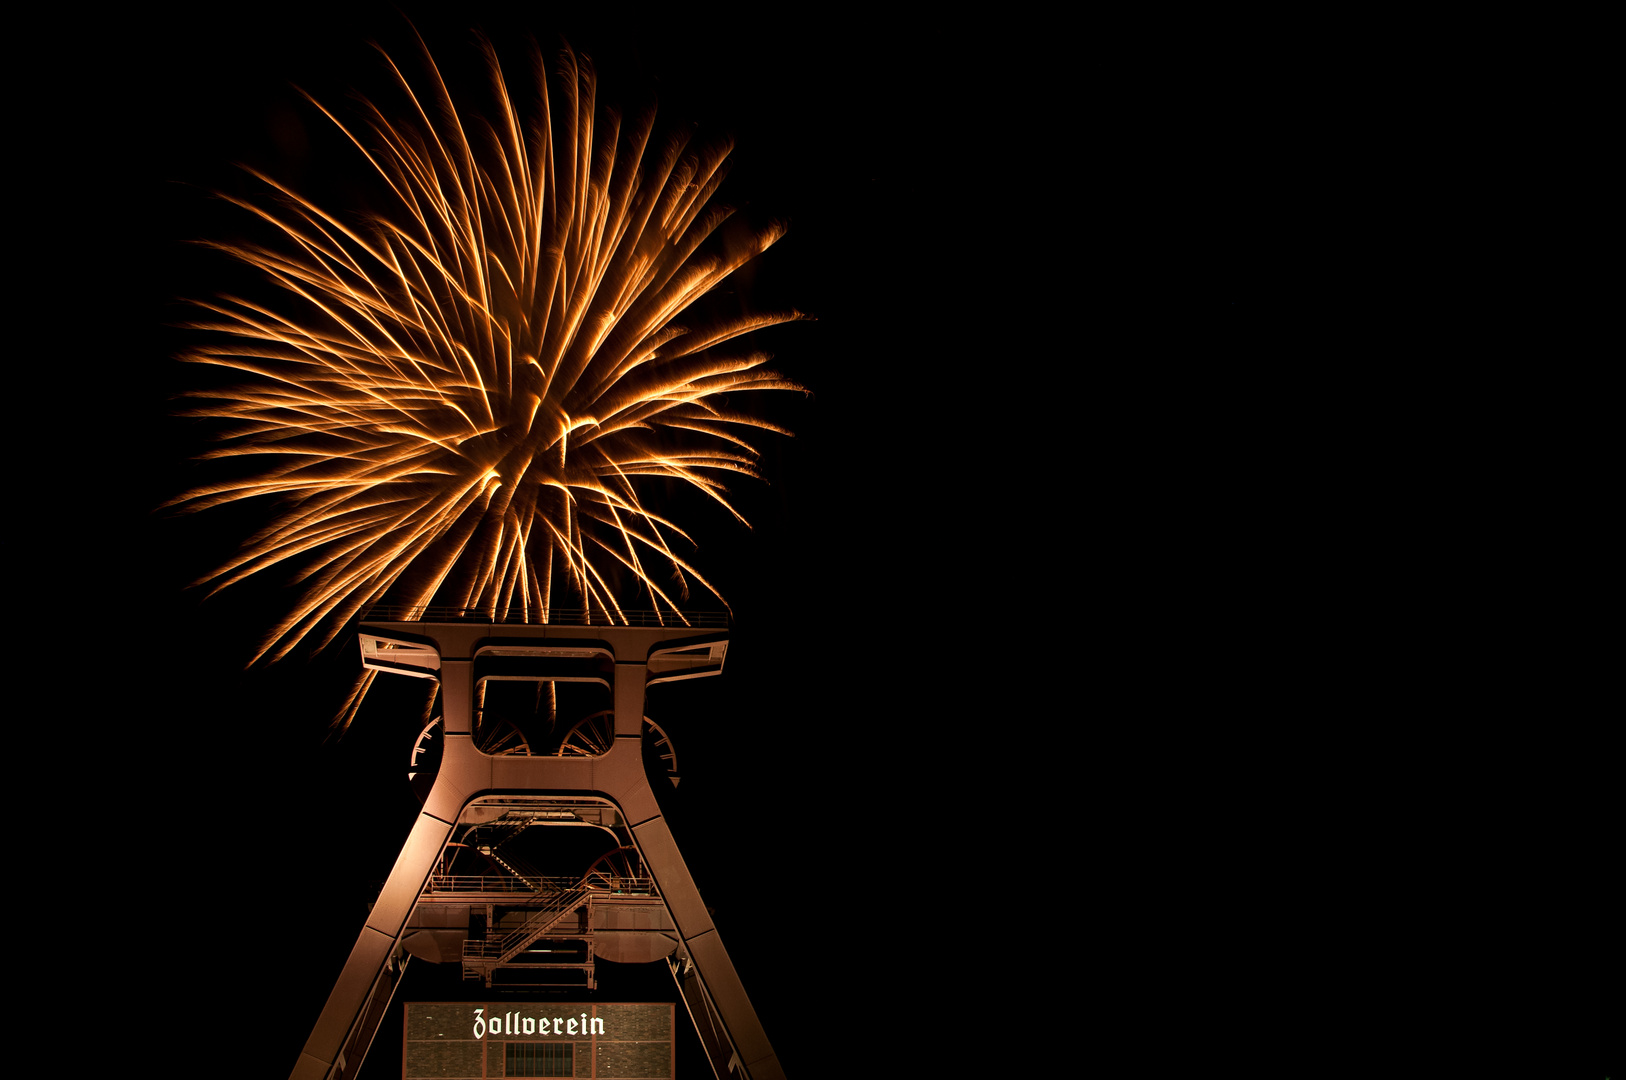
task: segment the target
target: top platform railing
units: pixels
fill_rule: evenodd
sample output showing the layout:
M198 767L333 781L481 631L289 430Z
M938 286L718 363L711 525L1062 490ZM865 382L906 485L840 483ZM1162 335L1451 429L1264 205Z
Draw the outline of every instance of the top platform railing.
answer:
M459 622L524 625L667 627L729 628L729 615L725 612L688 612L681 615L668 611L622 609L616 612L581 609L550 609L545 619L523 612L498 614L488 609L463 608L441 605L375 605L361 613L360 618L396 622Z
M584 888L597 892L636 895L647 895L655 893L652 878L597 874L586 877L544 877L535 883L508 876L433 874L425 891L432 894L505 894L542 899Z

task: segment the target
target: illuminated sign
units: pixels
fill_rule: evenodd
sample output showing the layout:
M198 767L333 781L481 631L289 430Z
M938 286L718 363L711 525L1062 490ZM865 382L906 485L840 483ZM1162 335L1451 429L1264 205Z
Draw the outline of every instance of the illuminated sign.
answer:
M599 1080L673 1080L675 1067L676 1005L670 1002L556 1001L497 1000L485 999L461 1002L405 1002L402 1076L409 1079L480 1080L522 1077L575 1077Z
M489 1022L484 1018L484 1008L474 1008L473 1037L482 1040L488 1032L494 1035L606 1035L603 1017L589 1018L585 1011L578 1017L567 1018L525 1015L514 1011L507 1011L500 1017L494 1015Z

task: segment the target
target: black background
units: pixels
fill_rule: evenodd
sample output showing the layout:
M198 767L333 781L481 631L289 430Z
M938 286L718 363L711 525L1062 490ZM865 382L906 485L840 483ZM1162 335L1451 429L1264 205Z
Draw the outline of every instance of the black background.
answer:
M730 134L739 146L724 195L792 229L745 278L759 307L794 306L816 318L765 334L777 368L811 390L773 405L796 437L769 442L761 482L736 486L750 530L699 506L697 559L733 607L736 625L723 678L684 685L659 704L685 777L669 808L677 839L786 1068L795 1076L832 1075L844 1053L827 1033L857 984L873 993L911 976L932 945L907 914L909 892L955 871L934 858L937 808L914 803L962 717L941 715L942 690L915 685L908 672L929 645L884 630L900 621L933 623L978 552L922 553L923 534L937 529L969 549L984 542L962 522L962 496L930 505L964 478L961 453L920 445L944 416L947 343L967 344L930 268L958 256L940 218L963 193L921 166L946 124L922 116L955 104L948 59L915 34L856 39L830 25L751 27L621 19L516 20L500 12L410 13L454 86L481 92L468 28L481 25L511 60L509 80L522 83L526 31L549 53L565 40L596 62L602 98ZM212 191L253 192L239 162L341 204L357 158L292 86L335 104L388 78L369 39L409 56L411 35L393 8L170 16L131 80L143 114L129 132L140 171L141 333L151 335L128 401L144 476L127 491L142 545L131 585L157 649L136 697L158 702L158 760L141 755L166 872L188 882L173 912L190 944L168 985L254 1016L256 1053L231 1074L281 1076L291 1065L417 810L403 778L415 706L393 721L376 701L344 741L324 742L324 728L357 662L351 644L244 672L257 632L281 600L274 582L250 583L206 599L183 587L221 561L269 508L249 507L183 517L148 511L195 482L205 425L167 417L171 396L196 384L197 370L165 360L186 343L184 298L210 296L239 273L225 259L188 242L241 228ZM657 965L621 972L601 966L601 994L674 1001L670 980ZM397 996L431 1000L464 993L458 978L418 963ZM363 1076L398 1075L399 1009L383 1025ZM707 1067L684 1020L678 1075L697 1076ZM203 1036L217 1054L240 1053L242 1035L226 1023Z
M850 1031L890 1032L918 1004L953 1040L1012 1033L1010 1076L1035 1058L1295 1072L1369 1062L1528 1059L1536 1074L1597 1079L1618 1059L1618 788L1608 773L1611 712L1590 682L1613 662L1590 633L1597 495L1569 466L1600 454L1583 371L1551 376L1540 348L1503 367L1465 326L1506 344L1508 303L1464 306L1462 294L1520 263L1504 197L1475 202L1487 181L1565 152L1524 43L1474 52L1456 27L1284 26L1221 15L1060 29L1010 16L956 25L826 17L730 21L408 10L439 58L458 55L476 23L505 45L526 29L595 56L605 95L732 132L739 146L727 194L792 223L751 284L819 318L772 332L777 365L814 392L778 405L797 438L768 443L765 484L737 488L752 532L708 521L699 556L735 609L726 675L689 686L671 731L686 762L673 828L789 1076L852 1073ZM46 428L21 473L41 490L44 581L22 583L68 616L67 704L46 706L45 742L94 741L126 861L106 906L135 914L118 980L154 997L144 1021L188 1010L215 1062L182 1075L285 1076L411 820L400 729L367 722L337 745L322 739L349 652L242 672L275 590L254 584L204 601L184 589L254 524L253 513L174 520L152 509L190 485L199 432L168 414L186 380L179 299L212 294L229 268L187 242L230 226L211 190L241 190L240 160L345 195L321 123L289 85L335 100L382 77L366 40L405 41L393 7L170 10L28 40L81 77L40 81L25 109L51 130L24 179L49 193L51 288L19 291L19 310L60 297L36 398ZM1555 69L1566 101L1587 100L1586 64Z

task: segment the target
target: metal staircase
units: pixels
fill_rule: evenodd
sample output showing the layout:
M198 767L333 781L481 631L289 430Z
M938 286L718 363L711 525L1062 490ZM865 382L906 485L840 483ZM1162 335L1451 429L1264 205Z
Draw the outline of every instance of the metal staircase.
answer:
M587 901L592 891L586 883L579 883L573 887L548 897L544 904L533 911L522 926L500 937L466 942L464 950L465 964L472 958L491 964L510 964L516 956L548 931L562 919Z

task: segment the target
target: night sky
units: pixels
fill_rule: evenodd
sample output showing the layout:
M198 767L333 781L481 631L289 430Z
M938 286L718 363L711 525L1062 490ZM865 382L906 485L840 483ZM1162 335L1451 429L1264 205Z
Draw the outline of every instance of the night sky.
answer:
M732 485L752 530L703 516L697 554L736 617L725 674L678 687L662 720L684 760L672 830L792 1080L898 1073L886 1041L857 1069L842 1024L886 1026L918 1005L954 1034L931 1053L982 1053L991 1032L1023 1034L1003 1075L1039 1074L1023 1058L1140 1063L1142 1075L1235 1075L1236 1064L1307 1075L1362 1059L1391 1066L1390 1040L1527 1050L1542 1075L1601 1080L1620 1047L1618 890L1601 868L1618 859L1619 813L1591 698L1575 689L1521 715L1525 742L1494 736L1401 685L1433 663L1413 622L1370 632L1355 598L1421 572L1401 558L1385 578L1367 539L1411 545L1416 523L1322 438L1336 404L1412 369L1410 353L1368 367L1349 339L1371 306L1330 307L1340 285L1382 305L1347 246L1396 220L1367 198L1367 176L1402 177L1416 158L1388 141L1387 109L1312 50L1282 55L1249 27L1094 29L1077 41L1014 20L953 27L787 16L747 23L511 14L478 4L447 15L406 5L438 60L463 63L474 24L512 51L526 30L594 57L602 97L733 134L738 149L723 197L791 225L741 286L817 317L764 335L779 368L813 392L771 405L796 438L763 440L765 482ZM252 581L207 600L184 588L264 520L260 506L174 519L152 509L195 482L202 429L169 414L197 372L169 359L186 345L184 297L209 297L238 271L189 241L232 233L236 212L208 192L256 190L234 162L268 170L342 205L356 163L291 86L335 103L384 79L369 38L399 50L408 38L394 6L136 14L100 44L60 152L78 231L117 327L83 346L104 369L90 414L68 422L115 480L97 498L55 496L75 630L114 610L104 758L134 832L120 880L146 882L133 978L165 1008L243 1019L192 1027L208 1055L242 1055L173 1075L286 1077L418 808L404 780L413 726L372 710L337 744L323 733L356 662L353 644L245 672L253 640L282 600L275 581ZM600 967L602 993L675 1001L662 967L611 975ZM385 1020L362 1080L395 1077L399 1013ZM418 961L398 996L432 1000L462 991ZM1379 457L1393 427L1354 424L1348 446ZM679 1077L706 1075L698 1047L680 1021ZM1415 645L1403 673L1376 640Z
M842 1051L825 1036L824 1002L850 984L901 983L931 943L901 929L881 892L944 871L910 838L917 809L907 801L943 748L905 675L915 645L881 631L888 622L924 612L959 562L919 576L918 532L945 474L917 466L920 436L942 415L927 370L942 302L919 267L945 258L931 209L943 196L914 174L925 129L909 110L939 92L940 58L898 60L903 40L854 40L830 26L730 29L606 19L524 23L463 11L414 19L454 82L474 91L468 28L479 23L516 59L526 29L550 52L562 38L597 63L601 99L633 106L654 99L661 118L733 134L737 159L723 193L758 216L788 219L791 232L741 278L758 306L792 305L817 317L764 335L778 368L813 391L770 405L797 437L765 440L764 482L734 486L751 531L700 507L698 560L733 605L736 625L724 676L679 687L658 718L676 742L684 779L668 811L680 846L785 1067L793 1077L832 1075ZM404 52L405 26L387 5L340 17L171 19L165 47L139 75L147 118L138 143L150 270L136 281L146 306L148 377L131 378L145 478L128 493L143 545L136 587L169 638L159 678L172 757L152 775L175 864L213 881L206 909L175 914L199 934L190 960L165 981L181 996L229 994L255 1021L259 1049L235 1076L286 1075L418 808L404 781L414 718L369 711L342 743L323 742L324 728L357 662L352 642L264 670L242 671L256 632L280 601L275 581L256 581L204 601L180 587L224 556L268 511L263 505L176 519L143 511L196 480L187 456L202 446L199 424L166 418L168 396L195 384L197 370L164 360L185 344L183 296L208 296L239 271L186 241L240 227L210 189L253 193L256 184L232 167L242 161L341 203L356 159L289 84L342 106L347 91L384 83L369 37ZM615 971L600 966L600 995L677 1000L663 967ZM456 972L416 962L397 998L434 999L464 993ZM399 1010L384 1022L362 1077L398 1076ZM680 1025L679 1076L704 1075L704 1058L684 1018ZM197 746L216 764L194 773ZM227 1053L236 1037L222 1028L215 1045Z

